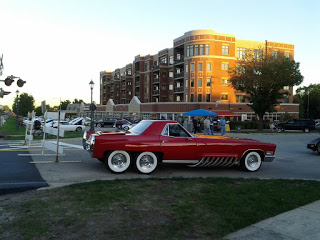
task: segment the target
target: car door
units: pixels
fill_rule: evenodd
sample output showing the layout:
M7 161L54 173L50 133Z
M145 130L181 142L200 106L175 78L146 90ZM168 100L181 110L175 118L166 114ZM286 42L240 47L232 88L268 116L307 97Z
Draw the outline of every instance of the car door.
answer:
M197 138L192 137L189 133L178 124L174 123L172 124L167 124L164 129L160 137L160 141L161 151L164 153L163 160L177 160L181 161L186 160L199 160L197 154Z

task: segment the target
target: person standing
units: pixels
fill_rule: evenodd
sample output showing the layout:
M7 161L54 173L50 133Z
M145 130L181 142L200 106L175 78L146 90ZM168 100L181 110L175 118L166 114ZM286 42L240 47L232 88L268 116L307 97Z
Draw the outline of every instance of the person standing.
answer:
M210 128L210 122L209 117L206 117L204 121L204 133L205 135L209 135L210 133L209 134Z
M196 133L198 129L198 122L196 118L194 116L192 120L193 125L194 133Z
M226 123L225 118L223 115L222 118L221 118L219 123L221 128L221 136L224 136L226 132Z
M214 121L212 117L210 117L210 131L211 135L214 135Z

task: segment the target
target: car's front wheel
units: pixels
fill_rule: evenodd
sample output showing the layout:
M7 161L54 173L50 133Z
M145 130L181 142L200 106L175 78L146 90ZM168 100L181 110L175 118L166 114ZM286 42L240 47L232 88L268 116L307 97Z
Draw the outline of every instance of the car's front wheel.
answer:
M318 142L316 146L316 151L317 149L318 154L320 154L320 142Z
M130 158L131 160L129 153L128 153L125 151L113 151L108 157L107 161L107 165L108 167L112 172L119 173L126 171L130 165Z
M244 156L241 160L240 164L242 169L245 171L254 172L258 170L261 166L262 161L261 157L259 153L252 151L254 152L250 152Z
M82 128L81 127L77 127L76 130L76 132L81 132L82 130Z
M305 133L309 133L310 131L310 129L309 128L305 128L304 131Z
M154 153L150 152L143 152L137 157L136 162L136 167L139 172L145 174L149 174L155 170L158 164L158 159L156 155Z

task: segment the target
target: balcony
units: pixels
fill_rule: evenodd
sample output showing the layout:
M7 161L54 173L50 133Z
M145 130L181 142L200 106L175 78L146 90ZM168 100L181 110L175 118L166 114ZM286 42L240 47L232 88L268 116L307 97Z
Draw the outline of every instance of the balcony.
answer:
M140 75L140 71L136 71L135 73L135 77L141 76Z
M140 85L140 81L136 81L135 83L135 87L139 87Z
M159 90L153 90L153 95L159 95Z
M121 76L121 80L124 81L126 80L126 77L125 76Z
M136 92L135 95L135 96L140 97L140 92Z
M182 92L183 94L184 90L184 87L182 86L180 87L175 87L174 90L175 93L181 93Z
M179 59L175 59L175 65L179 65L184 64L184 58L183 57Z
M184 72L180 72L182 73L175 73L174 77L175 79L184 78Z
M153 71L159 71L159 65L154 65L153 67Z
M160 80L159 82L159 78L155 78L154 80L153 78L153 84L159 84Z

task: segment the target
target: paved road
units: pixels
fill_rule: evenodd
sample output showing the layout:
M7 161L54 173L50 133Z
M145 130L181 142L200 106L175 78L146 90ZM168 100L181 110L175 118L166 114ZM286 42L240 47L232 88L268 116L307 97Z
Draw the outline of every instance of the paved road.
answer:
M34 164L28 164L33 159L30 157L19 157L18 154L24 153L28 153L28 150L24 149L20 142L8 142L0 141L0 195L6 193L22 191L32 189L43 187L47 187L48 185L41 176L37 168Z
M295 179L320 180L320 155L317 154L306 148L306 144L314 138L320 137L319 133L297 133L249 134L240 134L230 133L226 135L255 139L277 144L276 159L270 163L263 163L262 167L257 172L251 173L241 171L238 167L228 168L190 168L186 166L176 165L161 165L156 171L149 175L140 174L131 169L122 174L116 174L109 172L103 164L97 160L90 157L88 153L81 149L81 139L73 139L61 140L64 142L79 146L79 149L65 150L66 156L60 157L61 161L82 161L79 163L39 164L36 165L44 179L48 182L50 186L63 186L63 185L100 179L139 178L162 177L226 177L239 178L284 179ZM44 158L38 157L33 157L33 161L40 161ZM52 156L51 161L55 160Z

